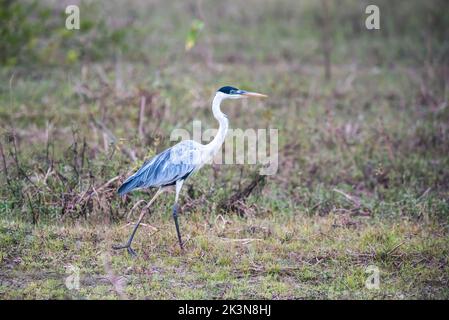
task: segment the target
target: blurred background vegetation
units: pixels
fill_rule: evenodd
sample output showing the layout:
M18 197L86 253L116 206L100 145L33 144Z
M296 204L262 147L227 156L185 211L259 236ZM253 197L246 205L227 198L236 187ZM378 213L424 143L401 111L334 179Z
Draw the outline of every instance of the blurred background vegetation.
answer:
M149 196L139 191L121 200L114 192L122 180L147 158L171 145L168 134L175 128L191 129L193 119L203 120L203 129L217 127L209 108L213 94L222 85L231 85L268 94L270 99L262 103L254 102L223 106L234 128L279 128L279 170L277 175L259 179L254 165L209 166L186 187L183 214L214 220L217 215L267 218L277 222L298 217L323 217L340 214L386 221L390 219L411 219L420 223L436 222L446 226L449 218L449 39L449 13L447 1L323 0L170 1L152 0L113 1L0 0L0 166L1 170L0 215L5 219L19 219L36 225L61 221L68 223L83 221L93 225L133 219L128 214L137 200ZM81 30L66 30L65 6L76 3L80 8ZM369 3L380 7L380 30L367 30L365 8ZM156 205L155 209L168 221L170 200ZM5 244L4 256L11 255Z
M382 66L397 63L399 59L402 63L419 64L430 58L442 63L447 62L447 36L446 31L448 16L445 12L445 0L421 1L396 1L392 2L381 0L373 2L380 8L382 19L382 29L376 32L367 32L365 26L365 8L372 2L366 1L342 0L337 3L332 1L300 1L294 4L291 0L265 1L261 9L258 1L221 3L212 1L196 1L176 2L171 6L161 6L158 1L113 1L107 5L101 1L21 1L1 0L1 29L2 34L1 61L3 65L14 66L25 64L41 68L45 66L62 66L72 63L88 63L113 59L118 50L126 61L146 61L152 58L178 53L191 24L195 19L208 25L203 32L210 41L209 50L213 50L217 59L223 62L237 54L235 45L240 45L239 52L255 61L268 61L274 57L288 61L297 60L318 63L320 39L327 23L331 26L329 31L333 49L333 62L343 62L352 59L372 65ZM65 29L65 7L70 4L77 4L82 12L81 29L75 32Z
M90 185L107 181L124 171L126 158L141 159L170 144L167 133L176 126L187 126L192 119L199 118L214 127L208 108L211 93L222 85L228 83L270 93L272 97L266 109L250 110L257 115L252 118L240 116L240 111L231 111L233 127L281 127L281 161L288 158L282 152L292 147L290 178L285 198L276 194L275 203L284 206L312 204L310 198L304 203L304 192L323 198L337 184L346 184L384 199L384 192L398 195L396 188L419 195L427 189L445 194L433 213L441 213L447 209L448 154L447 97L449 53L447 30L449 20L444 1L374 1L381 11L381 29L369 31L364 26L368 1L263 1L228 2L210 1L178 1L169 6L154 1L75 1L80 8L81 30L66 30L65 25L65 7L73 1L2 1L0 6L1 24L0 60L2 81L0 95L4 161L9 183L3 185L3 212L15 211L27 202L23 189L29 189L32 176L41 171L45 174L60 165L68 171L55 191L47 195L42 186L29 193L55 199L36 208L44 217L61 208L60 198L69 180L72 189L82 193ZM142 98L148 106L138 129ZM12 151L7 151L12 139L16 142ZM22 152L20 166L13 162ZM117 148L127 150L123 153L111 153ZM281 162L280 175L287 168ZM99 161L96 167L89 160Z

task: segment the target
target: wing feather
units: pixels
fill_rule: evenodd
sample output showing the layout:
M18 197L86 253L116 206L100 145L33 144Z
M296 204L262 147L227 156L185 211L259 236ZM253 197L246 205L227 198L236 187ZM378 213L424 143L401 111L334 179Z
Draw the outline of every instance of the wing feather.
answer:
M133 190L138 189L156 187L167 186L175 184L177 180L185 179L189 176L201 166L201 145L193 141L183 141L172 147L164 151L145 162L139 170L125 180L118 190L119 195L123 195Z

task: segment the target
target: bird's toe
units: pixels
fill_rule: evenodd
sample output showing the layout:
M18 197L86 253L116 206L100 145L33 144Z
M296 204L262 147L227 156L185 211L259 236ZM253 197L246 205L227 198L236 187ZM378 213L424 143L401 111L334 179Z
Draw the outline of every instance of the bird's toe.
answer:
M127 249L128 253L133 257L137 257L137 253L129 246Z
M117 250L124 249L129 247L129 245L115 244L117 245L112 245L112 249Z

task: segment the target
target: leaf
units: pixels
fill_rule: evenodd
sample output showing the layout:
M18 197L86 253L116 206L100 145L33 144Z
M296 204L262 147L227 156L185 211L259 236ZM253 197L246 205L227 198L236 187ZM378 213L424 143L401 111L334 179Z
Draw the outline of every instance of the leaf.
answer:
M78 61L79 55L78 51L77 51L73 49L69 49L66 55L66 62L70 64L74 63Z
M190 29L188 34L187 35L185 45L185 50L188 51L192 49L195 45L197 41L200 31L202 30L204 26L204 22L196 19L192 21Z

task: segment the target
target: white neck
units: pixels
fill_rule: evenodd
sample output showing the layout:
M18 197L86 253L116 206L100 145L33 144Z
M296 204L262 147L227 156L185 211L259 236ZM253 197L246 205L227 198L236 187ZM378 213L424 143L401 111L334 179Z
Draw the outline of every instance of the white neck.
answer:
M228 130L228 120L225 114L223 114L220 108L221 103L224 99L224 95L219 91L215 96L213 100L212 107L213 114L219 123L219 128L217 134L214 138L210 143L206 145L206 149L210 152L208 152L211 158L218 152L224 141Z

